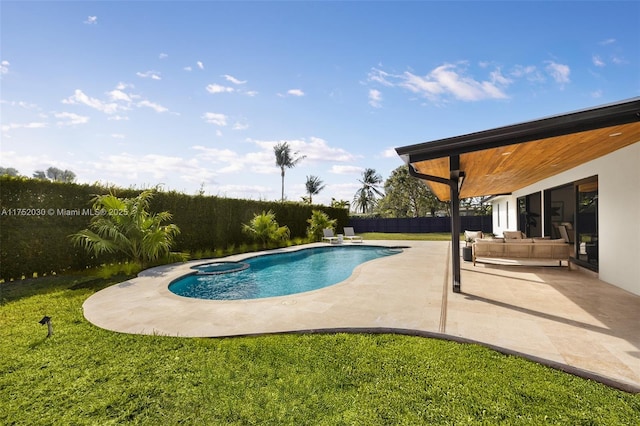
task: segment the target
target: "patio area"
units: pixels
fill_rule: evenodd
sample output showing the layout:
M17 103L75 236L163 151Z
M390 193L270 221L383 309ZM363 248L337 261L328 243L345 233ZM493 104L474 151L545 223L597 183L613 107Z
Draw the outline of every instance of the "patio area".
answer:
M401 254L382 258L359 266L348 280L327 288L290 296L240 301L217 301L186 298L175 295L167 289L170 281L191 271L190 267L205 260L147 270L134 279L106 288L87 299L83 305L85 317L96 326L117 332L192 337L216 337L304 331L351 331L394 332L480 343L506 353L518 355L629 391L640 392L640 297L605 283L585 273L561 267L491 265L462 262L462 294L451 291L450 242L418 241L367 241L364 243L385 246L409 246ZM230 256L224 260L240 260L253 254Z

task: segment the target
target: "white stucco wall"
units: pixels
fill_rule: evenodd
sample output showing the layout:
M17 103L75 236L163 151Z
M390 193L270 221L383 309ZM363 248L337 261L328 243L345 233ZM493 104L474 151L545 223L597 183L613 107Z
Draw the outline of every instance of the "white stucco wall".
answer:
M640 141L633 145L629 146L560 174L519 190L508 196L503 196L495 199L493 203L500 204L500 214L504 215L505 203L509 201L509 214L514 214L509 220L509 229L517 229L516 201L518 197L552 188L593 176L598 175L599 276L601 280L617 286L640 296L640 245L638 241L640 234ZM501 216L500 227L496 227L497 221L494 215L494 233L501 234L505 229L506 222Z
M493 233L497 236L502 236L503 231L513 231L517 230L517 198L512 195L503 195L505 196L500 196L493 199L492 204Z

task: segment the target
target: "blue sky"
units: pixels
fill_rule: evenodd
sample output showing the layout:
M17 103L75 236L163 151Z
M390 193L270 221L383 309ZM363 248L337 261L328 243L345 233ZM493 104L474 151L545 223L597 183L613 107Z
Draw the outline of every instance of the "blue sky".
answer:
M284 140L307 158L285 174L286 199L301 200L307 175L318 176L327 186L313 201L326 204L333 198L352 201L363 169L372 167L385 178L402 163L392 148L493 128L640 96L640 2L221 2L207 1L185 2L42 2L1 0L0 91L2 136L0 166L17 168L23 176L51 166L74 171L80 183L99 182L141 188L162 184L164 188L194 194L202 187L208 195L271 200L280 199L280 175L273 153L273 145Z

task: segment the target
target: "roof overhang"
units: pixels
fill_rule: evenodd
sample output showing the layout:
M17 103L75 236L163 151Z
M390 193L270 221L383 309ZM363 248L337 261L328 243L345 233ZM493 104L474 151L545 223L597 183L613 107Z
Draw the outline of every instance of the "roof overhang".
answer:
M450 200L450 186L443 182L451 179L450 159L459 155L459 170L464 172L464 182L460 190L460 198L491 195L507 194L595 159L640 141L640 97L615 103L522 123L464 135L396 148L396 152L418 174L436 178L426 181L435 195L442 201Z

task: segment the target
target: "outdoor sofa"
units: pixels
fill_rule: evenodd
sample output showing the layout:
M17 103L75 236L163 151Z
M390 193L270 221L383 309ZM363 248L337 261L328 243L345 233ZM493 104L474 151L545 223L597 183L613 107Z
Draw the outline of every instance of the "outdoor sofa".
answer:
M493 259L526 260L558 261L558 266L562 266L564 260L569 267L570 245L563 239L527 238L519 231L504 231L504 238L482 239L475 239L472 245L472 257L474 267L478 258Z

